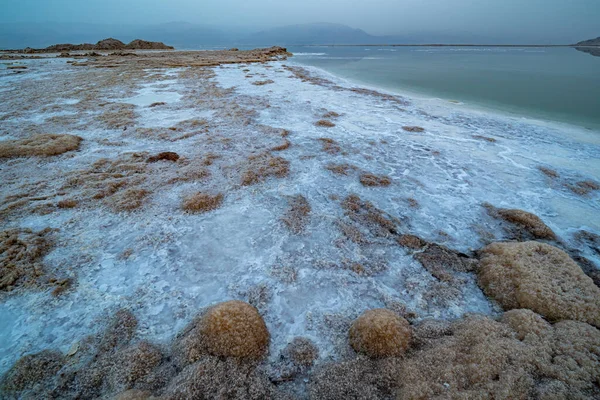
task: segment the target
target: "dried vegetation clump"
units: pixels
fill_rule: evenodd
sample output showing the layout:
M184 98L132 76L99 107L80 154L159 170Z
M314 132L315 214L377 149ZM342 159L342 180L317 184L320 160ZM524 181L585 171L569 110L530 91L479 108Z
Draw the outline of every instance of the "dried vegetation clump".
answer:
M428 345L412 354L402 366L399 372L402 377L402 384L398 398L402 399L421 398L435 398L444 394L450 398L493 398L495 393L509 393L516 398L527 398L526 394L531 384L528 374L529 370L522 370L523 365L527 363L527 356L532 357L531 351L526 353L518 341L513 339L510 329L494 321L481 317L471 317L454 324L451 329L453 335L428 339ZM526 383L521 383L520 379L526 379Z
M285 140L284 143L278 146L271 148L271 151L281 151L286 150L291 146L291 142L289 140Z
M270 380L265 373L256 368L254 364L233 359L225 359L209 356L205 356L198 362L187 367L176 376L166 388L160 398L167 400L200 399L233 399L238 400L289 399L289 397L282 394Z
M476 139L479 139L492 143L494 143L498 141L494 138L484 136L480 135L473 135L472 137Z
M552 169L546 167L540 166L538 166L538 168L542 173L548 177L555 179L555 178L559 178L559 176L558 172Z
M600 290L572 259L563 251L547 244L536 242L525 242L523 243L494 243L481 250L481 266L478 272L479 282L486 294L499 302L504 309L528 308L552 321L569 320L582 321L600 327Z
M147 162L151 163L161 161L169 161L176 162L180 158L178 154L174 152L161 152L156 155L152 156L147 159Z
M304 68L300 67L295 67L284 65L283 68L288 71L292 73L295 78L299 79L304 82L307 82L314 85L321 86L331 86L335 84L330 80L316 76L310 74L308 70Z
M398 395L398 399L433 398L443 397L452 398L496 398L501 397L518 399L537 398L534 393L546 390L549 381L564 387L563 396L569 390L578 398L583 398L599 375L599 368L588 363L593 357L590 345L600 339L597 331L588 336L589 325L568 321L570 327L582 330L576 336L565 343L559 337L517 334L525 339L520 341L509 326L481 316L471 316L452 324L451 334L429 339L427 345L411 354L398 372L401 377L401 385ZM560 335L564 329L560 322L553 330ZM592 373L582 379L581 370ZM580 349L572 345L579 341ZM549 334L553 329L547 323ZM569 365L580 357L579 362ZM535 332L538 323L531 330ZM566 351L560 350L563 345Z
M203 213L211 211L221 207L224 197L222 193L214 195L199 192L195 194L185 198L182 204L182 210L193 213Z
M78 149L82 140L82 137L65 134L38 134L26 139L0 141L0 158L32 157L31 156L45 157L54 156Z
M330 119L339 118L341 115L339 113L332 111L330 111L326 113L321 117L325 119Z
M368 230L372 234L377 237L389 237L397 234L397 226L400 221L377 208L370 202L361 200L357 195L349 195L342 203L342 207L349 218L360 226Z
M483 204L489 215L495 218L508 222L511 226L505 228L512 238L519 240L541 239L552 240L556 240L556 235L540 218L533 214L519 209L509 209L497 208L488 203Z
M401 128L405 131L410 132L418 132L416 133L424 132L425 129L419 126L404 126Z
M77 207L78 203L76 200L72 199L64 199L66 200L62 200L57 203L57 207L61 209L71 209Z
M311 377L309 384L309 398L313 400L364 399L374 400L395 399L398 386L401 358L372 359L363 357L352 360L329 364L317 369Z
M161 374L157 374L155 370L162 362L162 355L158 348L146 342L142 342L131 345L130 342L137 327L137 320L129 311L121 310L112 318L103 334L85 338L75 345L65 356L54 352L45 352L32 356L26 356L17 362L13 368L5 377L5 382L19 382L18 387L11 393L9 398L63 398L67 399L86 398L96 398L134 388L149 389L163 385Z
M409 102L401 97L379 92L375 90L363 88L353 88L349 89L346 89L352 92L373 97L399 105L404 106L409 105Z
M403 357L370 360L360 359L325 365L312 377L309 389L312 399L366 398L383 399L395 398L400 400L437 398L472 399L506 398L515 399L542 398L596 398L600 393L597 382L600 377L600 357L597 350L600 343L600 331L582 322L566 321L551 325L529 310L516 310L499 322L483 316L471 315L450 324L444 321L424 321L413 328L413 345Z
M97 118L102 125L109 129L126 129L135 125L136 115L135 111L135 106L131 104L119 103L109 103L102 106L103 107L103 111Z
M296 337L283 349L276 361L270 363L268 373L270 381L276 384L293 381L297 382L308 377L308 373L311 369L319 356L319 349L310 339L302 337Z
M352 172L357 170L359 169L355 166L350 164L333 164L331 163L324 167L333 173L337 175L342 175L346 176L348 175Z
M256 308L249 304L241 301L230 301L212 306L202 318L199 325L199 332L210 354L217 356L256 359L261 358L266 352L269 342L269 333L263 319L258 312Z
M471 272L475 270L478 264L476 260L464 254L435 243L428 242L416 236L404 234L406 235L401 235L397 238L398 244L411 250L415 251L413 257L433 276L440 281L448 283L455 283L454 272Z
M246 169L242 176L241 185L246 186L256 184L261 182L271 177L276 177L281 178L286 177L289 173L289 161L288 161L281 157L275 157L268 153L262 153L248 158Z
M341 149L338 143L334 140L330 138L319 138L318 140L321 142L323 151L329 154L335 154L340 153Z
M307 381L310 399L359 399L494 398L526 399L531 398L596 398L600 396L600 330L582 322L568 320L552 324L530 310L520 309L507 312L497 321L485 316L470 315L451 323L444 320L424 320L413 327L389 310L371 310L359 318L350 330L350 340L363 346L361 350L375 348L370 358L360 355L352 360L320 365L314 372L308 375L319 354L317 347L308 339L296 338L284 349L269 374L256 358L239 358L239 353L223 356L209 355L203 328L207 317L216 307L233 303L227 302L212 308L176 338L172 352L144 341L132 342L138 326L137 319L129 311L119 310L102 333L86 337L74 345L64 356L55 350L21 357L0 380L0 397L8 399L43 398L185 399L208 398L255 399L290 399L279 388L290 388L297 393ZM262 331L264 323L250 305L238 301L234 313L227 309L215 319L219 328L209 333L222 332L219 341L227 341L231 349L252 348L241 354L264 354L268 341L256 341L256 331ZM289 381L292 386L276 386Z
M29 229L11 229L0 232L0 291L9 291L21 287L39 286L49 282L48 273L42 262L44 256L50 252L54 245L50 237L52 229L47 228L39 232L34 232Z
M308 201L304 196L300 195L292 196L288 201L288 209L282 218L282 221L287 228L294 234L299 234L303 232L306 226L309 221L311 209L310 203Z
M324 127L328 128L336 126L335 125L334 123L328 120L323 119L316 121L315 125L319 127Z
M253 85L260 86L276 83L274 81L269 79L269 80L258 81L252 82Z
M14 395L27 389L30 389L39 382L51 377L60 370L64 362L62 354L57 351L45 350L39 353L23 356L9 369L0 382L0 394L5 393L8 395Z
M592 192L600 190L600 184L591 180L583 180L585 181L580 181L573 184L566 184L567 188L569 189L574 193L580 195L587 195Z
M349 341L354 350L373 358L389 357L402 355L409 347L412 335L409 323L403 318L398 316L392 311L385 309L373 309L365 312L353 322L349 332Z
M288 358L293 364L299 367L308 367L312 366L319 356L319 348L309 339L301 337L295 337L286 347L283 352L284 357Z
M88 200L96 200L101 201L115 211L130 211L141 207L150 193L144 186L149 177L148 168L146 161L147 155L143 153L124 154L113 160L105 159L98 160L87 170L71 172L64 189L69 190L75 189L81 191L81 196Z
M378 176L367 172L361 174L359 179L361 184L368 187L382 187L380 186L386 187L391 184L391 180L388 176L382 175Z

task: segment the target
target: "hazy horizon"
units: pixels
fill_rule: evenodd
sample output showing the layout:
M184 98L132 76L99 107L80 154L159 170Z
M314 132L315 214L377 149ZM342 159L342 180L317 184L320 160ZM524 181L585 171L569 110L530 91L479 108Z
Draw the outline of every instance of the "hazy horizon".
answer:
M5 0L0 19L1 23L35 23L40 25L65 24L92 24L134 26L143 26L179 22L250 32L290 25L324 22L342 24L365 31L373 35L416 35L424 33L445 36L468 35L509 43L570 43L599 36L600 5L594 0L579 0L572 2L553 0L531 0L525 3L515 0L507 0L482 3L476 0L456 0L451 3L445 0L375 0L349 6L345 0L305 0L301 2L275 2L271 0L259 0L251 2L236 0L227 0L198 2L190 0L173 0L166 4L156 4L149 6L147 0L92 0L85 2L70 0Z

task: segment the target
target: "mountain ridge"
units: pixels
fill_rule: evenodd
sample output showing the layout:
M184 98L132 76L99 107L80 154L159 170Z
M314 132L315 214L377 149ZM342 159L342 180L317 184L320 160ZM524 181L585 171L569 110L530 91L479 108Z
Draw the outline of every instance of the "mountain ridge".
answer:
M526 45L524 41L517 38L510 40L463 31L424 31L393 35L373 35L363 30L345 25L325 22L289 25L259 30L248 28L228 28L209 25L201 25L180 21L150 25L119 25L74 23L70 24L50 23L43 24L25 23L16 23L0 24L0 48L44 48L57 43L90 43L104 37L118 37L126 42L142 37L151 41L162 41L180 49L195 49L217 47L231 47L275 45L286 46L302 45L413 44L454 44L463 45L476 43L483 44L505 44ZM600 39L593 39L577 43L575 46L600 45ZM549 45L548 40L543 40L535 44Z

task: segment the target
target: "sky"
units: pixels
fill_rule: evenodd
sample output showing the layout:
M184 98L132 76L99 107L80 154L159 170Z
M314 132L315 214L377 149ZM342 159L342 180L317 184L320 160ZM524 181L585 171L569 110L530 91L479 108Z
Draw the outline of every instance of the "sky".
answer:
M570 43L579 40L600 36L600 0L27 0L0 0L0 22L73 22L119 24L153 24L180 21L217 26L237 26L260 29L286 25L319 22L342 23L375 35L389 35L425 32L471 33L485 37L503 38L509 41L515 38L534 40L546 37L558 42Z

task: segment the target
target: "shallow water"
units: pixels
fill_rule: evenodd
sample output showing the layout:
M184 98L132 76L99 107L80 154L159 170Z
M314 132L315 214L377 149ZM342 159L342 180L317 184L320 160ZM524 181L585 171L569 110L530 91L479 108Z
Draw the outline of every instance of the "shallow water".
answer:
M319 67L337 75L359 82L402 93L410 91L418 95L458 101L477 106L540 119L566 122L600 131L600 58L569 48L427 47L297 47L289 49L295 54L294 61L301 64Z

